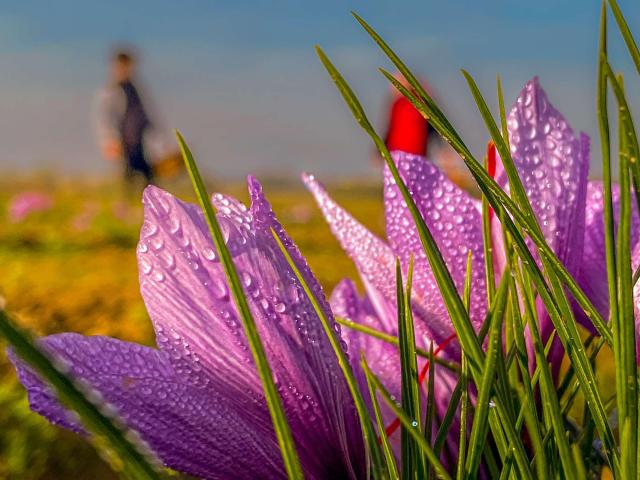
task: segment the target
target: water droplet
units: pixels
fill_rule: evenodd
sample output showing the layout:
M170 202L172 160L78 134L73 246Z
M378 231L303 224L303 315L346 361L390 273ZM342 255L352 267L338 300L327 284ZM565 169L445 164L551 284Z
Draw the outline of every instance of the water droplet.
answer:
M206 259L210 261L214 261L216 258L216 254L214 250L210 248L205 248L204 250L203 248L202 254Z

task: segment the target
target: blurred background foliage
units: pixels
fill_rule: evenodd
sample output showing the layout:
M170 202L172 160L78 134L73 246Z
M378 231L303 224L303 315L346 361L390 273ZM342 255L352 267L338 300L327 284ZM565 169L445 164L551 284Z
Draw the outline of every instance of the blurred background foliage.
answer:
M38 335L72 331L90 335L107 335L130 341L154 345L153 331L139 292L135 251L142 219L142 210L139 193L124 194L119 183L102 180L54 180L52 176L43 174L25 178L0 181L0 263L2 270L0 281L0 298L23 325ZM0 357L0 479L30 479L115 478L90 445L77 435L50 425L41 417L30 412L24 389L19 386L14 371L3 352ZM311 197L300 184L263 178L266 192L279 218L301 249L327 293L345 275L356 279L356 271L331 234ZM379 182L351 181L333 181L327 186L337 199L371 229L382 235L384 224ZM7 210L12 198L24 191L37 191L51 196L54 204L47 211L33 212L18 222L8 217ZM238 182L219 184L211 182L208 190L230 194L247 203L248 199L245 186ZM190 185L184 180L161 186L185 200L195 201Z

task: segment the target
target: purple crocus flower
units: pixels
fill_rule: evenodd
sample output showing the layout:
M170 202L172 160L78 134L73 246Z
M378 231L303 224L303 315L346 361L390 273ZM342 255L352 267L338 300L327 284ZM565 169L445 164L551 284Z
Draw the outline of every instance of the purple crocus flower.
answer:
M15 196L10 199L7 209L7 211L9 218L12 222L20 222L30 215L31 213L47 211L53 206L53 198L49 195L45 193L36 191L25 191L15 195Z
M151 186L143 195L145 218L137 251L141 291L156 332L157 349L105 337L87 337L69 332L44 338L40 344L68 366L70 375L87 386L156 452L164 464L176 470L209 479L286 478L286 474L257 372L235 307L201 210ZM276 380L306 478L364 478L366 469L363 443L357 414L337 360L314 310L270 232L274 228L318 297L332 322L331 312L319 286L299 252L276 219L258 181L249 178L250 209L233 198L215 194L213 200L226 241L238 269ZM25 365L13 357L20 379L28 391L31 408L58 425L81 432L83 427L58 404L52 391Z
M589 141L585 133L577 137L564 118L550 103L535 77L525 85L508 115L509 140L512 156L547 242L590 297L602 315L606 315L608 307L602 212L602 184L587 181L589 162ZM364 299L359 298L353 285L348 279L339 284L332 296L333 313L393 335L397 334L394 261L399 258L405 270L412 254L415 258L413 304L417 341L426 347L431 342L439 344L449 337L454 331L421 244L412 218L389 171L384 169L384 197L387 241L377 237L333 201L312 175L304 175L304 181L315 197L333 232L358 269L366 291ZM472 251L471 321L477 330L487 312L480 204L449 180L435 165L423 157L396 151L392 156L428 227L433 235L459 291L463 290L467 253ZM363 334L351 331L344 335L350 348L361 349L376 357L371 366L396 396L400 396L399 358L397 349L375 339L363 338ZM436 396L441 412L449 400L452 383L450 373L441 368L437 372ZM499 275L504 267L504 254L499 219L493 218L494 261ZM548 338L553 327L540 302L539 319L544 339ZM640 249L637 213L634 213L633 241L636 264L640 261ZM509 186L505 173L498 163L495 178L508 192ZM455 342L444 349L444 356L458 358L459 346ZM559 344L551 355L558 367L562 348ZM593 328L584 315L577 312L577 319L589 328ZM640 310L640 287L636 287L636 303Z

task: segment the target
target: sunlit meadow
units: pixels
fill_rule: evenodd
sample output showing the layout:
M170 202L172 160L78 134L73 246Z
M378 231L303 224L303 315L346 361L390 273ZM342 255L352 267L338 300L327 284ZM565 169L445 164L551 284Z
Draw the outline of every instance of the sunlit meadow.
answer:
M70 180L64 183L46 172L2 184L1 200L0 263L4 266L0 294L6 308L14 314L21 324L40 336L69 330L89 335L107 335L149 345L153 345L153 330L139 292L135 251L142 217L142 207L139 197L123 202L118 182L112 181ZM0 478L40 479L45 478L112 478L116 477L88 444L76 435L56 427L30 412L24 391L19 385L4 355L1 361L0 416ZM334 238L312 199L301 184L273 181L264 186L288 231L303 249L317 277L330 290L345 275L356 276L355 269ZM384 228L379 184L332 182L337 198L362 218L373 231L382 232ZM31 213L19 222L11 221L8 215L10 200L24 191L48 192L53 201L50 210ZM211 190L224 190L243 200L247 190L239 183L213 184ZM184 181L167 186L187 200L194 198L191 186Z

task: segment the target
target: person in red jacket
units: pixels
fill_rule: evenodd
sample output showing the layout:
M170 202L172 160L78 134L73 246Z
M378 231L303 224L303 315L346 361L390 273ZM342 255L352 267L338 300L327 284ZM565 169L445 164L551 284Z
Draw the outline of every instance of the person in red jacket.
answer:
M428 152L429 138L432 133L437 133L433 129L420 113L416 110L409 100L404 97L398 90L393 87L390 105L388 126L385 139L385 143L389 151L398 150L427 157ZM405 87L410 88L409 84L402 75L398 74L395 76Z
M435 161L450 179L473 194L478 194L477 187L458 155L447 143L443 141L437 132L411 103L393 86L388 113L388 126L385 138L385 143L389 151L397 150L425 157L431 161ZM397 73L395 77L404 87L411 89L411 87L401 74ZM379 165L381 158L376 152L374 163ZM421 82L426 91L431 95L430 89L425 82Z

